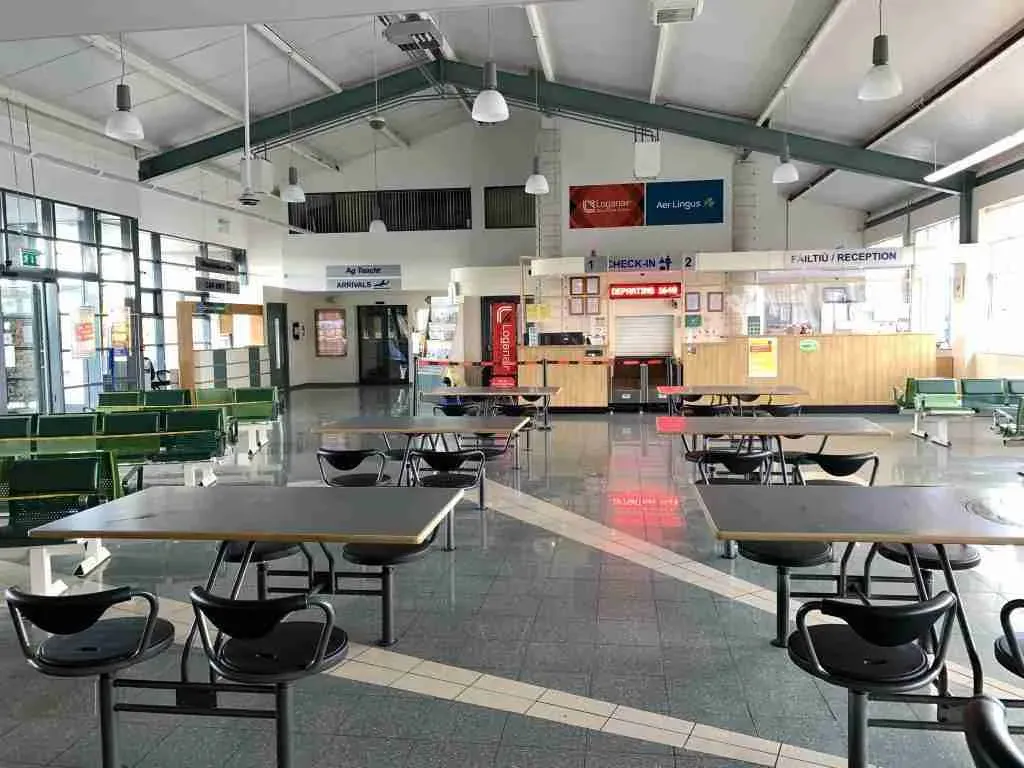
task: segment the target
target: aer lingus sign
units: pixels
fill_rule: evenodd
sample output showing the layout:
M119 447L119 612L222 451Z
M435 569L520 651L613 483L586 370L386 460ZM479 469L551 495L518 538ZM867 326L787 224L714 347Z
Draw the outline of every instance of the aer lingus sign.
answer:
M702 180L663 182L654 182L646 184L646 225L651 226L665 225L719 224L724 222L724 182L720 179L714 180Z

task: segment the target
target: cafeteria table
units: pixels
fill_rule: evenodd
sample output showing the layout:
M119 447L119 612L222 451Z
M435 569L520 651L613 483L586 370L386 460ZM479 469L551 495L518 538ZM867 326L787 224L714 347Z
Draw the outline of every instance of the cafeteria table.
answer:
M772 384L767 382L738 385L657 385L657 390L660 395L669 396L670 412L672 408L672 397L690 396L699 397L709 396L731 401L735 397L740 404L740 398L747 396L767 396L770 404L772 396L801 396L809 394L805 389L796 386Z
M782 437L820 436L824 437L843 436L891 436L891 431L863 417L847 416L796 416L780 418L768 417L731 416L709 417L660 416L655 420L658 434L701 435L728 435L744 437L774 437L785 484L789 483L782 441Z
M769 486L697 486L698 501L716 538L725 541L836 542L892 543L906 545L919 596L925 593L917 556L909 545L919 544L934 545L941 562L948 590L957 597L956 619L969 658L974 696L983 694L984 679L981 661L974 641L945 546L955 544L1003 546L1024 544L1024 489L1010 486L986 489L964 489L940 486ZM908 693L870 696L874 700L937 705L935 721L875 719L869 721L873 726L909 729L960 730L959 711L971 698L939 694ZM1024 706L1024 699L1003 703L1019 707Z
M397 481L400 485L409 462L409 456L414 440L428 435L461 434L492 434L517 436L529 422L529 417L471 416L434 417L401 415L393 416L384 414L357 416L330 422L315 427L312 431L321 435L342 434L382 434L385 438L389 434L401 434L407 437L404 459ZM515 461L518 469L518 440L516 440Z
M561 387L553 386L518 386L504 387L482 386L455 386L435 389L422 393L422 398L463 397L483 398L489 407L494 401L504 397L541 398L543 405L543 421L537 428L543 430L550 429L549 411L551 398L559 394Z
M339 543L422 544L463 497L463 490L414 487L337 488L325 487L218 486L202 489L179 487L149 488L33 529L29 536L41 539L102 538L109 539L183 541L216 541L221 542L206 584L206 590L212 590L229 541L245 541L247 545L229 596L237 598L256 543ZM179 680L115 679L115 687L176 692L176 704L117 703L117 711L240 717L265 717L266 710L240 708L226 704L218 705L218 694L243 692L275 694L275 686L240 685L213 680L205 684L188 680L188 659L198 627L194 621L182 651ZM317 592L331 595L335 587L330 572L313 572Z

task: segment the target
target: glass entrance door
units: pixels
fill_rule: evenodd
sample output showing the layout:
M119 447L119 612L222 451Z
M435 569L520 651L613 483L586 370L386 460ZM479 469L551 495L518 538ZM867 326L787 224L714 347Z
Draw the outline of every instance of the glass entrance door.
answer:
M408 330L407 307L403 305L358 306L360 384L403 384L408 382Z
M50 384L48 351L50 347L50 325L47 321L47 292L43 283L23 280L0 279L0 324L3 336L0 351L0 406L6 413L37 412L48 412L53 410Z

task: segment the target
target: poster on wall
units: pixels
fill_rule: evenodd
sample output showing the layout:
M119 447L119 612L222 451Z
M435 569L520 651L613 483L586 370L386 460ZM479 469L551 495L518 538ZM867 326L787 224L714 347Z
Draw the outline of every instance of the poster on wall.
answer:
M713 224L724 224L724 181L720 179L704 180L653 182L647 184L645 205L646 209L646 226L674 225Z
M96 351L96 339L95 322L96 308L89 306L82 306L74 312L74 331L72 343L72 356L76 359L83 359L92 357Z
M316 357L347 357L347 342L346 311L342 309L319 309L315 311L316 347Z
M569 225L570 229L594 228L640 227L644 222L644 184L640 183L613 184L574 186L569 186L569 202L570 218Z
M509 302L499 302L491 304L491 324L493 359L492 375L490 385L496 387L511 387L517 384L517 327L516 304Z
M776 378L778 374L778 338L753 338L748 338L748 378Z

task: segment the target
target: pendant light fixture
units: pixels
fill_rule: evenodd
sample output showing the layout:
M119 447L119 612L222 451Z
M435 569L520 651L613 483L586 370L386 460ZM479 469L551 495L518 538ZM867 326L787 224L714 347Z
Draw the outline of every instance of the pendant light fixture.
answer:
M388 228L381 217L379 199L377 157L377 138L378 130L373 128L373 161L374 195L372 210L372 219L369 226L369 233L386 233ZM375 16L372 23L373 44L372 53L374 84L374 115L379 114L379 83L376 50L377 39L376 28L377 20Z
M878 6L879 20L879 33L873 38L872 66L863 79L858 92L858 98L863 101L880 101L894 98L902 94L902 83L898 75L889 63L889 36L883 33L883 15L882 0L879 0Z
M491 21L491 9L488 8L487 24L488 32L488 59L484 68L483 88L477 95L473 103L472 114L473 119L479 122L489 124L507 121L509 117L508 106L504 97L497 89L497 73L496 64L493 59Z
M144 140L144 129L139 119L132 111L132 106L130 86L125 81L126 71L124 35L120 34L121 78L115 89L115 97L116 109L108 118L105 125L105 134L110 138L121 141L132 142Z
M774 169L772 177L772 183L777 185L794 183L799 181L799 172L797 168L791 160L789 146L788 133L784 132L782 150L779 156L779 165ZM789 107L788 90L784 90L785 108L785 116L788 122Z
M533 158L532 174L526 179L524 190L526 194L535 195L544 195L549 193L549 185L545 176L541 173L539 156L536 151ZM539 103L539 73L535 71L535 99L536 109L539 117L541 114Z
M306 203L306 196L304 190L300 185L299 180L298 169L293 165L289 165L288 172L288 183L281 191L280 195L283 202L294 204ZM287 56L287 90L289 107L288 112L288 134L290 140L293 134L292 115L291 63L291 56ZM294 151L291 142L289 142L289 149Z

